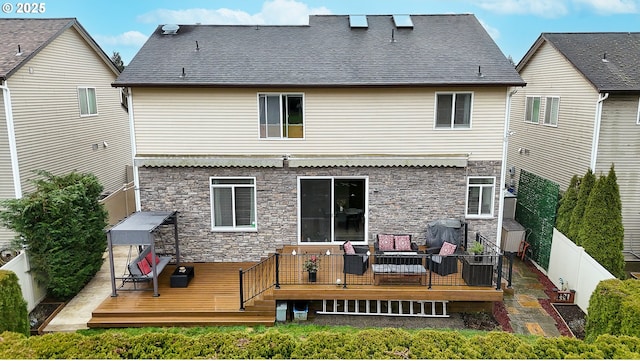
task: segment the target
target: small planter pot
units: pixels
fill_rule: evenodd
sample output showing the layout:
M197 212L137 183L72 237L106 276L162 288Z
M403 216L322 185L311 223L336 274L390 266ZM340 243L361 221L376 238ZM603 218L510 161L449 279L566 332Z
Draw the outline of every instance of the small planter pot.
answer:
M309 272L308 274L309 282L316 282L317 278L317 273L315 272Z

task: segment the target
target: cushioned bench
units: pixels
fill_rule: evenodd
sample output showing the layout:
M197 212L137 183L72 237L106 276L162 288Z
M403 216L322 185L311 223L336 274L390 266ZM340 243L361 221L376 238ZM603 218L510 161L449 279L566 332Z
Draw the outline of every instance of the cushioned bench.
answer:
M133 281L147 281L153 279L153 271L151 253L151 247L147 245L143 250L128 266L129 274L129 278ZM156 265L157 274L159 275L170 261L172 257L168 256L157 256ZM148 268L144 265L145 260L147 262Z

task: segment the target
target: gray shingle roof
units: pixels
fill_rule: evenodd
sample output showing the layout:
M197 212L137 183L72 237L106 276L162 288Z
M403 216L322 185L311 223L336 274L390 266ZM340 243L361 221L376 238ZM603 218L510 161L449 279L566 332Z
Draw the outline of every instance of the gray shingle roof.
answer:
M117 75L118 71L108 57L75 18L37 19L13 18L11 19L0 19L0 80L4 80L8 78L29 60L66 30L71 27L75 27L88 43ZM21 53L17 55L19 48Z
M0 19L0 79L6 79L23 64L51 41L75 22L75 19L67 18L61 19ZM19 46L22 54L17 56Z
M412 15L414 28L394 28L392 17L384 15L368 16L368 29L350 28L348 16L311 16L309 26L182 25L176 35L163 35L160 25L113 85L118 86L329 86L452 85L525 85L519 75L478 21L473 15ZM484 76L478 76L478 67ZM186 77L181 77L183 67Z
M590 81L599 92L635 92L640 91L640 33L542 33L540 39L547 41L561 53L580 72ZM530 57L531 49L518 66L518 69L522 68Z

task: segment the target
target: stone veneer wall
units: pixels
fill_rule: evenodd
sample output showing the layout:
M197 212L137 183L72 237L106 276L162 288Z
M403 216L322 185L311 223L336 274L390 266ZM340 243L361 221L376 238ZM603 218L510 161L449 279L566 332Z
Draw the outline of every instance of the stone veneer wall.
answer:
M368 176L369 226L369 243L379 233L398 233L411 234L418 244L425 244L424 232L428 222L444 218L464 219L466 192L466 177L477 175L499 177L500 161L492 162L470 162L467 168L406 167L276 168L217 168L195 167L140 167L139 172L141 204L144 211L179 210L179 237L182 260L186 262L226 262L257 261L285 245L297 245L297 176ZM209 180L211 176L234 177L250 176L256 178L257 202L257 232L212 232ZM469 220L469 238L473 239L477 230L491 239L496 237L499 192L496 191L495 218L486 220ZM171 229L161 233L163 241L157 246L168 253L174 253ZM499 190L499 178L495 184Z

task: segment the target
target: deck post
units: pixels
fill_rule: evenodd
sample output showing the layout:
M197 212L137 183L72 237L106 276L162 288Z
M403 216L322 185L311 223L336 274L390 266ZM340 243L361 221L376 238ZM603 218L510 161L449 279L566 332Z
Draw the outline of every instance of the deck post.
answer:
M244 306L244 302L243 297L244 297L243 292L243 271L241 267L239 270L239 280L240 288L239 292L240 296L240 310L243 311L245 310Z
M498 270L496 286L496 290L500 290L501 288L502 269L502 263L503 265L502 257L503 256L499 255L498 260Z
M431 261L432 255L430 252L428 255L427 261L427 265L429 274L428 281L428 289L431 289L432 287L432 264L433 262Z
M279 253L276 252L275 255L275 287L276 289L280 289L279 276L280 271L279 268Z

